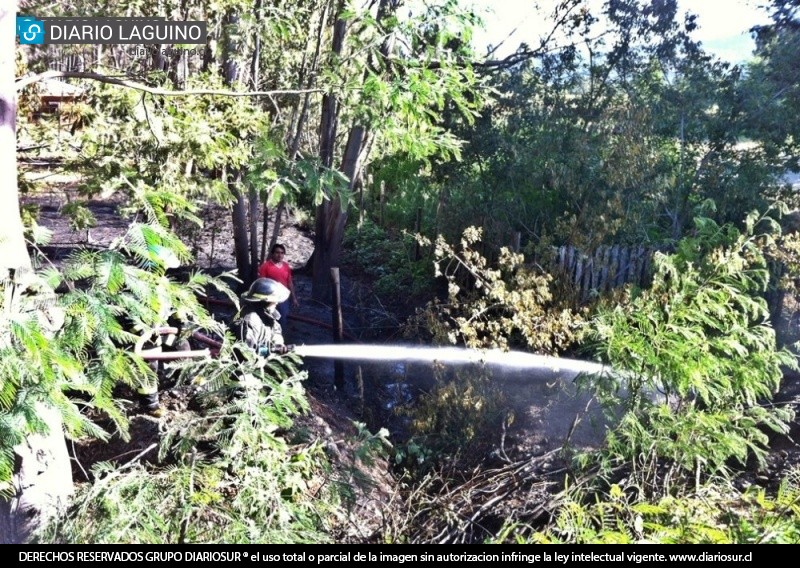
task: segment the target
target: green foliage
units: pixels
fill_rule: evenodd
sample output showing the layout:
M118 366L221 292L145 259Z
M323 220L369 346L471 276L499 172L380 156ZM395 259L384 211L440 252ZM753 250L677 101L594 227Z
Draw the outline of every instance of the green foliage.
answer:
M69 167L85 174L82 192L87 195L110 195L117 191L142 192L158 195L163 208L169 205L169 213L178 217L187 209L189 197L205 197L224 203L230 199L225 188L211 172L245 167L253 156L252 140L267 128L264 115L243 99L230 97L190 97L182 99L163 99L154 102L132 90L100 84L89 84L85 95L88 107L77 134L80 151L71 157ZM225 89L221 79L209 74L192 75L186 87Z
M357 446L353 454L354 459L362 462L367 465L374 465L376 457L386 457L388 449L392 447L388 439L389 431L383 427L376 433L370 432L365 424L360 422L355 422L356 434L353 441Z
M40 245L45 245L49 243L52 237L52 231L38 223L37 219L39 214L38 206L32 205L20 207L21 218L24 228L24 234L26 241L35 246Z
M430 264L425 260L414 261L414 238L407 234L396 237L369 220L365 220L360 228L350 227L346 232L343 244L343 260L350 267L373 282L375 291L383 302L393 306L398 302L406 306L415 298L423 297L429 292Z
M800 105L800 85L790 70L797 67L800 42L800 14L796 0L773 0L766 4L772 15L772 23L754 27L757 57L749 67L747 101L753 110L748 122L751 137L763 140L763 150L766 155L782 161L785 168L798 171L798 146L800 127L798 112Z
M481 232L471 227L465 232L458 248L450 245L441 236L437 240L434 252L435 273L448 283L447 302L433 301L411 319L406 333L430 337L437 344L462 344L472 348L506 348L522 345L535 350L556 353L578 340L583 318L552 297L550 277L525 264L524 256L502 249L496 269L478 251ZM483 457L514 417L508 413L502 392L485 370L442 370L437 371L436 383L409 412L412 438L405 452L419 463L428 451L442 459L470 460Z
M41 278L30 275L21 275L2 280L0 303L0 495L9 497L15 490L10 481L15 464L14 446L23 442L28 435L47 433L47 427L37 415L39 405L55 409L61 414L67 435L72 436L87 434L103 437L105 433L81 414L80 404L69 397L68 390L94 392L85 385L85 371L80 361L87 344L85 336L75 337L64 333L65 313L52 290Z
M375 179L386 180L388 209L407 210L425 204L427 213L435 217L436 232L454 241L468 225L480 226L490 243L507 244L510 233L522 232L524 242L545 239L591 249L599 244L673 241L692 231L691 220L698 206L710 198L719 204L712 218L719 223L738 222L753 208L763 209L780 194L787 200L796 198L778 183L788 167L796 170L797 86L791 72L797 51L796 14L763 32L762 60L745 68L714 60L690 37L698 22L691 16L680 22L675 2L621 1L609 3L603 19L569 1L557 7L567 24L565 45L530 49L531 61L510 57L518 65L489 65L493 97L481 108L474 124L443 115L454 134L463 140L459 162L438 163L432 166L400 151L373 165ZM396 167L397 161L408 163L408 172Z
M796 368L795 360L788 351L777 349L774 330L770 327L764 294L768 281L768 272L762 249L772 236L753 232L760 218L754 214L747 218L744 234L730 225L720 226L708 219L697 218L695 235L681 240L674 255L657 254L652 288L635 292L628 303L601 309L592 323L592 337L601 356L621 373L617 380L589 378L591 386L606 406L624 412L616 428L608 433L601 463L608 467L626 462L635 472L643 486L661 481L656 465L664 460L683 475L701 477L730 473L733 463L745 464L751 456L762 466L767 442L766 430L785 432L792 413L788 407L766 405L780 385L783 367Z
M346 38L351 53L366 55L334 62L340 66L328 72L334 85L347 94L346 119L369 126L377 135L380 151L378 156L402 153L412 160L451 159L460 157L461 142L445 122L445 114L453 113L466 123L471 124L484 101L485 84L472 67L468 45L476 20L474 15L454 2L445 0L428 3L421 10L406 17L397 11L387 9L383 16L376 18L369 9L353 11L351 15L354 24Z
M412 408L397 410L409 420L409 439L397 448L394 461L414 476L421 477L433 468L448 464L458 464L463 468L472 468L479 464L500 438L500 434L513 419L502 391L485 370L456 370L438 369L434 385L419 397Z
M336 103L339 134L356 124L367 131L359 165L377 152L372 192L384 181L389 201L381 221L399 232L421 207L441 238L435 246L436 268L447 283L447 300L431 303L415 322L438 343L463 343L472 347L523 346L554 353L579 341L582 316L564 308L548 276L503 249L495 267L490 254L518 230L533 243L678 242L678 252L658 258L654 287L598 314L593 334L605 359L625 370L624 388L597 381L597 393L624 416L609 437L603 465L627 465L643 488L690 473L700 479L763 455L767 429L785 430L786 409L762 406L778 386L781 366L794 364L786 352L777 351L761 296L767 284L763 236L755 236L753 218L738 232L728 224L779 191L775 178L797 163L797 0L773 0L774 24L759 30L759 61L742 70L709 59L687 35L697 24L691 16L679 25L676 1L615 0L606 6L608 29L597 35L598 19L572 1L558 4L569 46L522 50L503 65L484 64L494 75L476 73L469 41L476 18L453 0L427 3L424 12L406 17L395 7L376 15L376 2L330 14L326 3L221 1L193 3L114 0L85 12L154 13L209 21L209 30L227 29L226 14L237 14L236 50L213 34L207 56L185 60L189 73L180 81L175 62L124 58L121 66L154 88L295 90L273 97L163 97L99 83L87 84L84 96L52 121L19 121L25 139L48 149L71 146L66 169L81 173L82 198L125 193L133 203L123 211L138 217L127 234L107 251L81 251L69 259L62 274L46 273L53 287L62 282L70 291L58 299L14 278L4 283L0 327L0 482L5 483L11 467L10 446L42 428L33 410L39 402L60 408L70 434L96 432L64 393L82 393L124 427L124 416L111 395L113 384L153 379L150 369L129 352L136 340L171 316L223 333L198 303L194 293L221 282L196 273L184 287L171 280L150 245L167 247L183 262L191 260L187 250L168 229L186 220L197 225L201 202L232 203L231 171L271 207L282 199L316 206L331 198L350 203L349 181L333 168L321 166L309 116L319 116L321 96L295 94L308 88ZM234 411L226 398L216 399L225 419L181 426L168 450L183 459L173 471L134 467L139 478L97 487L91 513L109 527L86 525L109 542L126 538L124 522L142 518L135 538L150 543L159 530L160 498L174 514L168 533L174 541L221 540L210 519L237 519L227 526L236 541L301 541L317 538L325 521L307 509L318 448L295 448L279 438L301 403L283 388L293 371L272 360L268 368L247 359L266 391L250 392ZM407 236L396 239L369 223L348 237L352 263L375 280L379 293L408 301L426 291L431 266L411 261L414 242ZM443 383L420 418L420 429L470 444L502 420L485 376ZM610 541L641 538L627 493L611 492L603 508L568 513L555 538ZM229 356L194 370L221 389L237 366ZM79 199L65 208L74 228L89 228L95 221ZM190 451L208 441L209 432L221 433L215 456L225 456L224 466ZM339 17L349 23L341 53L334 53L327 23ZM688 221L709 197L719 202L713 218L692 227ZM26 2L37 15L67 15L66 3ZM21 113L28 116L39 104L33 87L20 93ZM216 57L239 67L240 82L228 86ZM224 508L204 516L199 505L223 506L240 494L235 514ZM30 70L47 69L46 54L31 49ZM114 75L120 70L103 67L120 53L108 48L97 69ZM701 522L684 526L710 542L715 538ZM31 241L47 235L34 223L27 223ZM498 90L481 115L490 79ZM347 137L339 135L331 155L340 156ZM446 245L471 225L459 247ZM361 431L364 448L381 444ZM672 515L682 506L657 504ZM28 70L20 55L17 75ZM69 527L78 542L81 526ZM183 492L167 496L172 484Z
M770 496L763 488L754 486L741 493L724 483L704 486L688 495L679 498L668 496L652 501L635 497L636 493L622 489L619 485L612 485L605 493L589 495L582 489L570 488L555 515L554 521L544 530L536 530L519 525L506 527L499 538L498 542L593 544L777 544L796 543L800 535L800 473L797 469L788 471L776 493Z
M76 230L87 229L96 226L97 222L93 214L83 201L73 201L66 204L61 210L61 214L65 215L69 217L71 229Z
M327 483L329 467L319 442L292 444L288 441L294 418L309 409L301 381L305 375L298 373L293 359L271 357L267 360L256 356L243 345L233 345L228 336L219 358L209 362L181 364L179 372L197 387L201 411L181 414L167 424L159 455L161 463L131 462L119 468L104 462L94 468L95 483L83 487L66 518L53 523L40 534L39 542L152 543L275 543L328 542L336 520L334 513L339 502L333 484Z
M134 223L108 250L97 251L83 250L70 255L64 264L62 273L47 273L53 285L64 282L71 290L58 300L65 313L65 323L61 333L66 340L80 346L78 360L84 371L84 380L81 386L94 394L94 404L123 428L127 421L112 396L115 384L122 383L134 386L156 383L154 372L139 356L134 354L135 348L156 337L158 328L167 326L173 317L185 324L220 334L224 332L222 325L214 320L198 300L197 293L204 294L206 286L214 286L235 299L227 284L222 281L200 273L190 275L187 283L178 283L165 275L166 267L162 258L154 253L157 247L168 249L184 260L189 259L188 252L178 239L159 225Z
M331 465L320 440L299 433L294 421L309 413L309 402L301 383L307 375L298 371L299 359L294 355L261 357L226 334L219 356L207 361L188 361L172 364L181 377L177 388L194 392L193 411L178 412L164 425L157 459L153 459L155 444L122 466L102 462L93 468L94 481L81 487L69 511L39 532L36 542L157 543L331 543L347 521L352 498L365 481L361 468L386 455L388 445L385 429L373 434L356 422L351 462Z

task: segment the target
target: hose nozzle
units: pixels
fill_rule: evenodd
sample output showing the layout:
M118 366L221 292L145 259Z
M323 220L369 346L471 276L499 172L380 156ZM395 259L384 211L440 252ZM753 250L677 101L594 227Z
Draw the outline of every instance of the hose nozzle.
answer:
M295 344L289 344L287 345L275 345L271 347L271 352L275 354L284 355L291 352L295 350Z

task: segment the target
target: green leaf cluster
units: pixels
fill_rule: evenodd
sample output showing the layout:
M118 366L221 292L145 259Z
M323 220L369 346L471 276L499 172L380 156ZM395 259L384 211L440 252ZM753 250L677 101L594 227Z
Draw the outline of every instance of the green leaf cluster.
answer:
M612 485L603 493L590 496L582 488L572 487L567 490L553 522L547 528L538 530L520 525L506 527L498 539L499 542L594 544L787 544L796 543L800 537L800 498L799 471L794 469L787 471L777 491L772 495L762 488L754 486L740 493L726 484L708 485L680 498L667 496L654 500L640 498L634 491L627 490L618 485Z
M729 225L720 226L706 218L696 219L694 235L680 240L673 254L657 254L652 287L634 291L628 303L602 308L591 323L591 338L596 342L598 355L621 372L617 380L589 379L589 383L607 407L623 414L616 428L607 433L602 463L608 466L626 463L640 475L645 485L660 481L656 465L666 461L677 472L701 479L711 475L728 474L733 463L745 464L751 457L763 466L769 431L785 432L793 412L787 407L768 404L780 385L784 368L797 368L795 358L786 350L778 348L764 297L769 277L763 250L771 235L754 232L759 216L753 215L747 218L745 233Z

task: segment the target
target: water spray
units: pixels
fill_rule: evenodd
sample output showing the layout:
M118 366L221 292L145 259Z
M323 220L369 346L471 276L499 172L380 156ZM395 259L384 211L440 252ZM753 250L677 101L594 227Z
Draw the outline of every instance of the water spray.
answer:
M453 365L460 364L472 364L497 366L509 369L528 369L546 372L563 377L573 377L579 374L610 374L610 367L597 363L587 361L513 351L503 351L498 349L481 350L451 347L430 347L379 345L354 345L333 344L329 345L294 345L292 351L303 357L371 361L418 361Z

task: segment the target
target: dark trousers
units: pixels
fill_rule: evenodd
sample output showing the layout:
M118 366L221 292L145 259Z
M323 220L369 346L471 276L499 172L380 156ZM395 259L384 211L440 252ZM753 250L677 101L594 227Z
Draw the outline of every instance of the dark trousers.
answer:
M280 315L280 321L281 327L285 333L288 326L288 321L290 309L290 300L287 300L278 304L277 304L276 308Z

